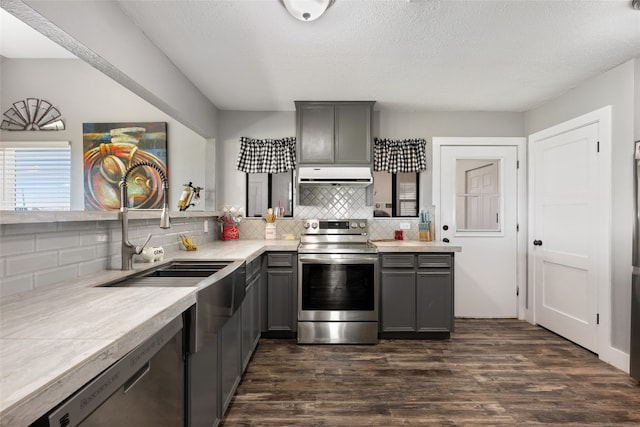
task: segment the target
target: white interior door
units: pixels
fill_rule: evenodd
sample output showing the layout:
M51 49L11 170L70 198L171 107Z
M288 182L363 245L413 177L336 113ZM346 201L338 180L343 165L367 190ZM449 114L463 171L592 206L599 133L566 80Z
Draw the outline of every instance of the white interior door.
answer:
M517 146L442 146L440 152L440 223L437 237L462 246L462 252L455 254L455 315L459 317L518 317L517 273Z
M533 174L533 244L535 292L536 299L535 312L537 323L597 353L598 347L597 315L598 297L598 231L594 228L603 226L598 215L598 169L597 158L598 124L594 123L555 135L535 143L533 148L535 167Z

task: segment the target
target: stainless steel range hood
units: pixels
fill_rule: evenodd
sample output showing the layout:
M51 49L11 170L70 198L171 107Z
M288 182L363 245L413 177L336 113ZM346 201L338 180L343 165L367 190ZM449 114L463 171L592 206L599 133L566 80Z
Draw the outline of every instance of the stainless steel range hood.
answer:
M369 167L300 167L298 170L298 184L301 186L359 186L363 187L371 185L373 181L371 170Z

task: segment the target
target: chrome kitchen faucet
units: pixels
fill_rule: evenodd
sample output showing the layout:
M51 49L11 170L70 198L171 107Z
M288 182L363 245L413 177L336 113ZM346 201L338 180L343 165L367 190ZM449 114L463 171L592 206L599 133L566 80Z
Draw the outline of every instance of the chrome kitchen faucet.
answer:
M170 228L169 212L168 207L168 181L164 172L157 164L146 161L143 161L132 164L123 174L120 184L120 210L122 230L122 238L121 253L122 261L121 270L131 270L133 267L133 256L141 253L151 238L151 234L148 235L146 241L141 245L136 246L130 243L128 239L128 212L127 201L128 197L127 188L127 180L130 172L138 167L147 166L154 168L159 172L162 181L163 201L163 205L160 222L160 228L165 229Z

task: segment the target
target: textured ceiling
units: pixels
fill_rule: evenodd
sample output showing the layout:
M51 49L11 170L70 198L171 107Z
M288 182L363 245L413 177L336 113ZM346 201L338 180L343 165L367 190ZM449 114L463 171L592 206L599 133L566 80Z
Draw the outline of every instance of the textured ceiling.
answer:
M640 55L640 11L632 9L630 0L339 0L317 21L303 23L290 16L278 0L140 0L116 1L123 11L218 108L225 110L295 110L293 100L376 100L376 109L449 111L526 111L560 95L590 78Z
M316 22L300 22L290 16L278 0L204 1L127 1L119 1L122 9L215 105L224 110L294 110L293 100L376 100L376 109L498 111L525 111L558 96L589 78L640 55L640 11L634 10L627 0L590 1L586 0L525 1L471 0L467 1L435 0L339 0Z

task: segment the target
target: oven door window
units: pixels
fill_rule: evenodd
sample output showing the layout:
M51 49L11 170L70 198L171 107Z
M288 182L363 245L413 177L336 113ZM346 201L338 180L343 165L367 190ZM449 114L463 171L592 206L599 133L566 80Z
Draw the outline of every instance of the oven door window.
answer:
M311 264L302 264L302 310L353 311L370 311L375 309L374 280L375 273L373 264L323 264L313 263Z

